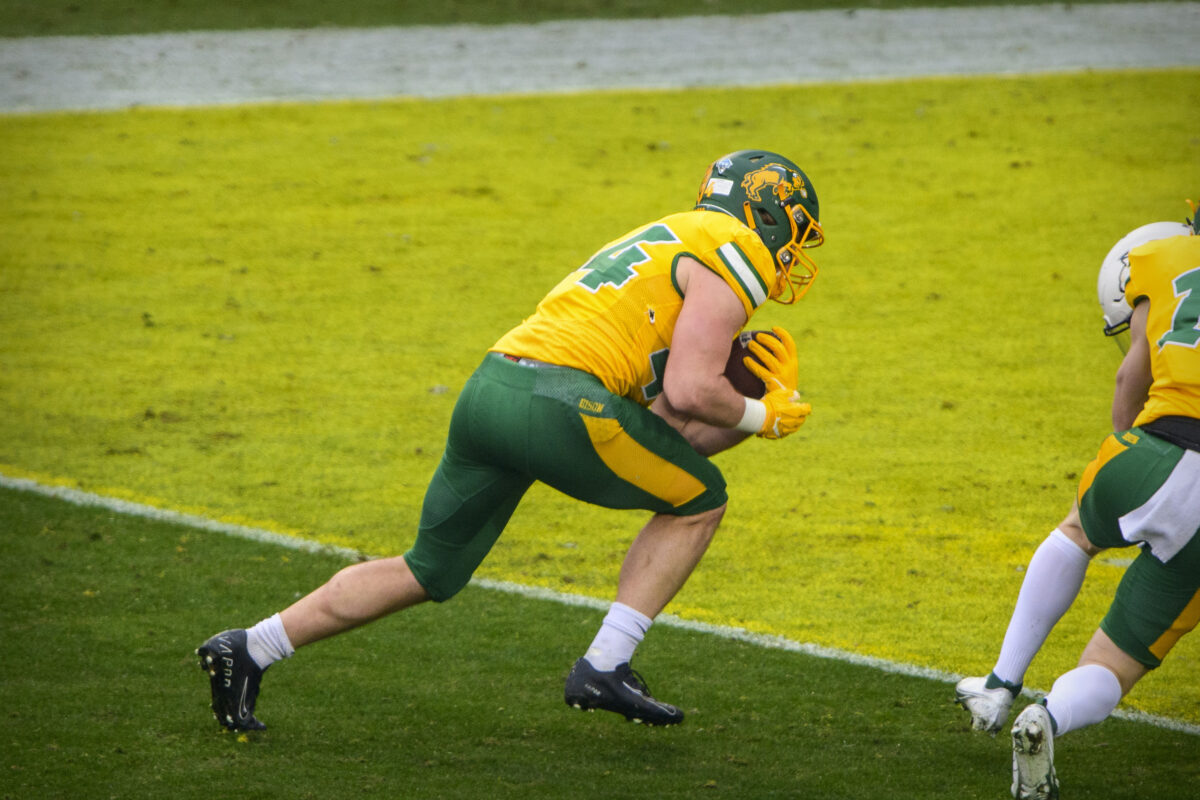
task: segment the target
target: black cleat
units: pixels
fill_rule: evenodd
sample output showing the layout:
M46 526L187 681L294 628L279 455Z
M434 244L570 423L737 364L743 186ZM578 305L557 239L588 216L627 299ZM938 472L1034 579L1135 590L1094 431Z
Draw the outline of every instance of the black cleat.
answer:
M612 672L597 671L586 659L581 657L574 665L567 677L564 694L567 705L583 710L601 709L621 714L628 720L649 725L665 726L682 723L684 716L683 712L673 706L659 701L652 697L643 679L625 663L620 664Z
M212 699L211 707L215 717L225 728L235 731L263 730L266 726L254 717L254 710L264 669L258 667L248 652L246 630L233 629L215 635L197 649L196 653L200 658L200 667L209 674Z

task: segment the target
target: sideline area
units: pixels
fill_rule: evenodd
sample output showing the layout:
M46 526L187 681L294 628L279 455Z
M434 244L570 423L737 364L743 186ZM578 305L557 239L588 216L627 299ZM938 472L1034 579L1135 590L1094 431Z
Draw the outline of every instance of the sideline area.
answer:
M104 37L44 37L0 39L0 112L117 109L138 106L185 106L365 98L421 97L725 86L754 86L977 74L1021 74L1102 69L1154 69L1200 66L1200 3L1154 2L1087 5L1048 5L921 9L786 12L751 16L706 16L648 20L583 20L518 25L206 32Z

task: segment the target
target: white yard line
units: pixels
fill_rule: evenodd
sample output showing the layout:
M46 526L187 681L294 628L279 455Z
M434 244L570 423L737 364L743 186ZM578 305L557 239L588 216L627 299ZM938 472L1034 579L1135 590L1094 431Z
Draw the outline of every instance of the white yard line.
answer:
M103 37L0 38L0 111L41 111L61 109L113 109L143 105L187 106L355 98L418 97L737 85L753 86L943 75L1030 73L1118 68L1200 66L1200 2L1097 5L1052 5L930 9L791 12L761 15L613 21L585 20L518 25L209 32Z
M362 560L368 556L351 549L320 544L311 540L247 526L222 522L199 516L87 492L67 487L46 485L27 479L0 474L0 487L28 492L86 507L96 507L119 513L270 544L301 551L324 553L352 561ZM739 628L692 621L669 614L663 614L655 619L655 624L689 630L766 648L798 653L872 668L885 672L954 684L963 676L919 666L892 661L816 644L797 642L781 636L756 633ZM472 584L481 588L515 594L523 597L604 611L610 606L608 601L503 581L475 578ZM1118 708L1112 716L1174 731L1200 736L1200 725L1162 716ZM1044 691L1027 689L1023 692L1030 697L1040 696Z

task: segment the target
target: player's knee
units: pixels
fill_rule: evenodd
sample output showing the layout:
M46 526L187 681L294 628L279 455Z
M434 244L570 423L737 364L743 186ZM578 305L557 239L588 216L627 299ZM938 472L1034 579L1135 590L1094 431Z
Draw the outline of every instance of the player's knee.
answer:
M1059 524L1058 529L1063 535L1077 546L1091 558L1104 549L1093 544L1088 538L1082 527L1077 509L1073 508L1071 513Z
M415 580L424 590L428 598L438 603L445 602L462 590L469 582L477 565L473 562L466 563L450 554L434 551L430 548L419 546L423 543L418 539L418 544L404 554L404 558Z
M727 502L726 502L708 512L709 519L715 523L719 523L723 517L727 509Z
M709 540L713 537L722 519L727 508L727 503L723 503L717 507L684 517L680 518L696 535Z
M1128 693L1139 680L1149 671L1149 667L1127 652L1101 629L1096 632L1085 648L1079 660L1079 666L1094 664L1105 668L1115 675L1121 687L1122 696Z

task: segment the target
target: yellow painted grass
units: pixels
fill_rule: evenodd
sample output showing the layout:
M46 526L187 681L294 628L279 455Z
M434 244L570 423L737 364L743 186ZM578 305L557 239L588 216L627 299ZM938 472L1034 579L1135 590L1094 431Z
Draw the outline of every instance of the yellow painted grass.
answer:
M1183 197L1200 195L1200 71L1183 70L726 90L56 114L0 117L0 469L386 554L406 550L457 392L486 347L599 244L643 221L686 207L709 159L745 145L779 149L805 166L819 191L829 244L818 253L823 274L801 306L769 309L755 325L784 324L796 333L813 417L802 433L780 444L754 441L718 458L730 482L731 508L709 556L670 610L684 615L962 673L990 667L1028 556L1068 508L1076 480L1106 431L1116 349L1102 337L1094 293L1097 264L1114 240L1143 222L1184 217ZM535 488L481 572L488 576L610 598L621 555L644 517L589 508ZM1097 562L1082 595L1031 669L1029 684L1044 688L1073 661L1105 609L1122 569ZM1132 706L1200 722L1200 636L1192 636L1134 694Z

